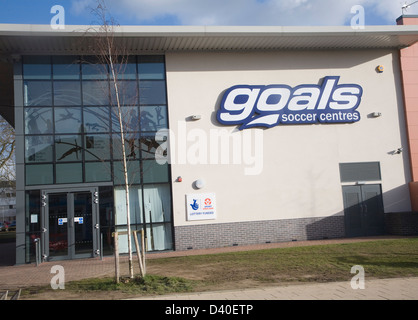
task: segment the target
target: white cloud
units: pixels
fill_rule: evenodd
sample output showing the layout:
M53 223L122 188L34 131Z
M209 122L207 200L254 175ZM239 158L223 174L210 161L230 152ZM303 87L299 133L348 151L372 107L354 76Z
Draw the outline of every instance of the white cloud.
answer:
M366 18L366 24L373 24L377 21L383 24L394 24L397 17L401 15L401 8L405 1L398 0L282 0L107 0L108 7L112 14L118 17L120 23L125 24L124 19L132 24L146 24L164 21L164 17L169 17L184 25L324 25L341 25L348 24L352 17L351 8L355 5L361 5L365 8ZM94 5L95 0L74 0L72 9L74 13L79 14L89 12L87 8ZM418 14L418 3L408 10L407 14ZM408 3L414 2L409 0Z

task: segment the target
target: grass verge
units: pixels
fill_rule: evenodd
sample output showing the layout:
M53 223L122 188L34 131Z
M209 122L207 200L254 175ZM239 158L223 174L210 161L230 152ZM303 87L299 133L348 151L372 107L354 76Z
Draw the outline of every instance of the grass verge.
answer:
M400 277L418 277L418 238L402 239L312 246L284 248L194 256L154 259L148 259L147 264L148 275L144 279L136 278L130 281L123 281L119 284L115 284L113 278L97 279L91 279L67 283L64 291L78 293L96 293L110 292L122 294L112 298L121 298L125 295L158 295L172 293L228 289L294 283L348 281L352 279L351 268L356 265L360 265L364 268L366 279Z

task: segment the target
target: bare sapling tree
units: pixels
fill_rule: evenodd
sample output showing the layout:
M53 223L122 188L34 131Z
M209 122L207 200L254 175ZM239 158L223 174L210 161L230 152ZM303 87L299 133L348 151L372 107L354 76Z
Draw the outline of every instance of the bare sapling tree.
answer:
M120 81L127 64L129 55L123 46L115 44L114 29L117 25L112 17L108 17L107 7L104 0L97 0L97 6L92 10L94 15L99 19L100 26L90 28L87 34L93 31L94 35L92 40L89 35L89 41L93 40L94 50L98 60L98 63L109 68L106 72L110 86L110 91L109 93L112 111L114 111L118 123L122 162L123 182L125 193L125 201L127 230L129 277L134 278L133 266L132 247L132 236L130 214L130 205L128 167L127 150L125 142L130 140L127 138L125 115L122 109L124 96L122 87Z

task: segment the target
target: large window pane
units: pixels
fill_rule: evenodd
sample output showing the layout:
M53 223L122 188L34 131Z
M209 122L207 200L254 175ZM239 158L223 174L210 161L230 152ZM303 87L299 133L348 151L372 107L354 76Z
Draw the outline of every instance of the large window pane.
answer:
M76 80L80 79L80 68L79 59L75 56L53 56L53 78L56 80Z
M103 80L108 78L108 69L107 65L103 64L96 63L93 61L90 63L83 63L82 66L82 79L87 80Z
M130 219L132 224L142 223L142 191L140 187L134 186L129 186ZM115 187L114 194L114 198L116 213L116 225L127 225L126 202L126 196L124 187Z
M56 167L56 183L75 183L82 182L82 164L80 163L70 163L66 164L57 164Z
M27 165L25 166L26 174L26 185L51 184L53 183L53 165L51 164L42 164L40 165Z
M168 182L169 180L169 173L168 166L167 164L161 165L156 162L157 161L151 160L147 160L143 161L143 182L146 183L155 183Z
M127 133L125 137L125 156L130 160L140 159L139 144L139 133ZM123 159L123 153L120 135L116 134L112 134L113 144L113 159L118 160Z
M54 106L64 106L81 105L81 86L79 81L54 81Z
M138 68L139 80L146 80L165 79L165 75L164 58L163 56L143 56L139 58Z
M100 182L109 181L111 180L110 163L108 162L86 162L85 165L85 176L86 174L85 182Z
M109 87L107 81L82 81L83 93L83 105L109 105Z
M126 105L138 105L138 90L137 81L118 81L117 84L119 96L119 103L121 106ZM117 98L115 94L116 90L113 82L111 80L110 85L111 101L113 106L117 107Z
M83 109L84 131L88 133L110 132L110 107L84 107Z
M32 79L43 79L41 80L51 79L51 65L49 56L25 56L23 59L23 75L25 80Z
M111 108L112 131L119 133L120 131L120 125L119 116L121 119L124 132L134 132L140 130L140 122L138 114L138 107L133 106L131 107L121 107L121 114L118 113L118 108L115 107Z
M52 115L52 108L25 108L25 134L53 134Z
M145 107L140 107L140 125L141 131L157 131L168 127L168 123L166 106L149 106Z
M165 81L140 81L139 85L140 91L140 105L161 105L166 104L166 92Z
M85 160L110 160L110 135L106 134L90 134L85 136L85 141L84 145L85 147Z
M147 246L148 250L153 251L171 250L173 248L171 224L159 224L157 225L153 225L152 228L149 226L147 226Z
M143 135L140 140L140 144L141 154L143 159L155 159L156 154L164 155L165 151L166 150L162 147L159 146L165 141L156 140L155 135Z
M25 136L25 163L47 162L53 162L53 140L52 136Z
M24 106L52 106L52 85L51 81L24 81Z
M81 136L77 135L64 135L62 136L56 136L55 139L56 161L82 161L82 143Z
M136 161L131 160L127 161L127 167L128 183L140 183L140 166L139 161ZM117 185L123 185L125 182L123 166L123 162L121 161L115 161L113 162L114 166L114 183Z
M153 185L144 185L144 199L145 219L147 223L163 222L167 222L171 221L171 205L170 188L168 184L162 184L160 185L157 184Z
M135 80L137 71L136 64L136 59L134 56L130 56L127 61L118 61L118 63L114 64L115 68L116 79L121 80ZM112 74L113 73L109 72L110 78L113 79Z
M81 111L81 107L69 107L67 108L61 107L54 108L55 124L55 133L80 133L82 130Z

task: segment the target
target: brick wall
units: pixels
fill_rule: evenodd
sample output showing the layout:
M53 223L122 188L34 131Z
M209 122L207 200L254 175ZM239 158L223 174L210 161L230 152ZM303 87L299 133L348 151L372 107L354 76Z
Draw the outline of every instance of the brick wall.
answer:
M175 246L176 250L200 249L221 247L237 245L247 245L290 241L299 240L316 240L330 238L340 238L345 236L344 225L344 216L334 216L323 218L312 218L258 221L230 223L181 226L175 227Z
M385 213L385 222L386 230L387 234L404 236L413 235L418 235L418 212L399 212L395 213Z

